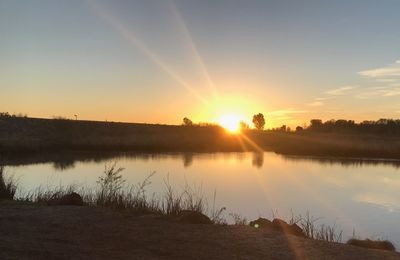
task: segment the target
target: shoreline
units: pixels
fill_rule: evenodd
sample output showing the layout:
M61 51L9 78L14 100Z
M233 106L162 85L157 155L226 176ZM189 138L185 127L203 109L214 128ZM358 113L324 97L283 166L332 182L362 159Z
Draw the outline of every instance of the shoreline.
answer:
M80 206L46 206L28 203L2 201L0 205L0 220L1 233L0 258L37 259L80 259L84 258L107 259L220 259L331 259L400 259L400 253L381 250L369 249L348 245L304 238L270 230L256 229L249 226L235 225L184 224L167 217L159 216L150 214L140 215L103 208Z
M146 159L150 157L161 158L174 157L193 160L206 156L224 155L228 154L233 156L243 154L259 154L272 153L281 156L284 160L295 161L301 161L306 160L315 161L322 164L328 163L331 164L355 165L364 164L379 164L392 165L395 167L400 167L400 159L394 158L359 157L326 156L308 155L300 155L282 154L271 151L265 151L261 152L253 151L204 152L160 152L150 152L136 151L132 152L120 151L62 151L58 152L42 152L18 154L0 154L0 165L7 166L15 166L36 164L43 163L62 163L73 164L77 162L98 161L104 161L123 158L141 158Z
M91 152L122 152L133 153L143 152L147 153L172 152L186 153L219 152L233 152L252 151L256 152L269 151L284 155L309 156L321 156L351 158L373 158L400 159L400 141L397 134L385 134L365 131L361 132L319 132L314 130L290 131L268 130L245 130L237 134L230 134L220 126L212 125L197 125L189 126L107 122L70 120L3 117L0 121L0 156L22 156L37 153Z

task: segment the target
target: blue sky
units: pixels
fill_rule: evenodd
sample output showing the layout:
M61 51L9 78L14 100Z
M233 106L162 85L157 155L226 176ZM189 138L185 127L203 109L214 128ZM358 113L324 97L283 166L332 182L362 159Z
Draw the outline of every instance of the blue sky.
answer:
M144 1L47 0L27 1L0 0L0 110L40 117L64 116L71 117L75 114L86 119L160 123L179 123L185 115L196 121L214 121L222 114L236 114L250 122L251 115L260 112L265 114L268 126L303 124L312 118L344 118L360 120L399 116L400 78L400 33L398 29L400 1L233 1L148 0Z

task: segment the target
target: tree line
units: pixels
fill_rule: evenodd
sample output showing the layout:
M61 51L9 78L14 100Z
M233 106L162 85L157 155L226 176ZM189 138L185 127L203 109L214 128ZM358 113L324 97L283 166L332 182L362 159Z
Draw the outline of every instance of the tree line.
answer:
M255 129L259 130L263 130L265 126L265 119L263 114L262 113L258 113L253 116L252 122L254 126ZM193 121L186 117L184 117L182 123L182 125L187 126L192 126L194 125ZM240 122L239 122L241 131L242 130L246 130L250 129L250 127L246 122L242 121ZM213 124L205 123L200 123L196 125L211 125Z
M332 119L324 122L320 119L314 119L310 120L310 125L304 130L318 132L336 132L343 133L341 132L358 133L385 134L400 134L400 119L387 119L383 118L375 121L373 120L367 120L357 123L353 120L346 120L342 119L336 120Z

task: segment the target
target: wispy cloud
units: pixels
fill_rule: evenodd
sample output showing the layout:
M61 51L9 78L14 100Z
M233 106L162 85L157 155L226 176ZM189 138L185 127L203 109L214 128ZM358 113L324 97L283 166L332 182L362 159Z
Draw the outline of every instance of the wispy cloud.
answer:
M389 97L396 96L400 95L400 88L397 88L393 89L389 89L385 92L383 96Z
M322 101L327 100L332 98L330 97L318 97L314 99L316 100L314 101Z
M356 86L345 86L341 87L334 89L326 91L325 94L336 96L343 95L347 93L347 92L356 88L358 87Z
M393 77L400 77L400 60L396 60L395 63L382 67L358 72L359 75L366 77L373 78L390 80Z
M358 93L358 94L354 96L359 99L367 99L381 97L390 97L399 96L400 94L400 88L386 87L373 87L365 89L365 91Z
M317 107L322 106L325 104L321 101L315 101L313 102L312 102L306 105L313 107Z
M320 97L314 98L314 100L309 103L304 104L310 107L318 107L325 106L325 100L335 100L340 103L340 97L346 97L350 95L354 98L359 99L370 99L387 98L396 97L400 96L400 58L393 63L386 66L381 67L367 70L359 71L358 75L371 79L380 85L372 87L360 87L356 85L349 85L343 86L325 91Z
M360 99L364 99L382 97L392 97L400 95L400 60L397 60L393 63L383 67L357 72L361 76L373 79L381 84L385 84L384 86L368 88L357 94L355 97Z
M360 99L368 99L372 98L381 97L385 91L385 89L382 89L378 87L379 88L376 87L372 88L367 88L366 90L355 95L355 98Z
M376 79L376 81L386 83L390 83L395 82L398 80L391 78L380 78Z

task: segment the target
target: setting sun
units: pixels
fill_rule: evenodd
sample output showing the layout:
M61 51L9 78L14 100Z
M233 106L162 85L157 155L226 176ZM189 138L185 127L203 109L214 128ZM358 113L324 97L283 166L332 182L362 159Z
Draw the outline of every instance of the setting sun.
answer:
M218 121L219 125L220 125L228 131L232 133L237 133L240 129L240 124L241 120L239 116L233 115L224 115L220 117Z

